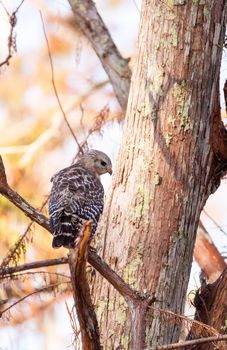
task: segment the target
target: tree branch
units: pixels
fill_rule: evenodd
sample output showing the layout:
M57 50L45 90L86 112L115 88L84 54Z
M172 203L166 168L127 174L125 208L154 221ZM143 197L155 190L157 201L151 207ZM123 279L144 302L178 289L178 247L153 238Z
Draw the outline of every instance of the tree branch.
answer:
M225 261L212 241L210 236L200 221L199 223L194 250L194 257L196 261L202 270L205 275L207 280L211 283L218 279L218 278L226 267Z
M131 302L131 301L132 300L128 301L129 308L131 315L131 332L132 336L131 343L131 349L134 350L139 350L144 348L145 336L145 328L146 324L145 320L148 307L154 302L157 301L155 297L146 296L143 299L141 296L140 300L135 301Z
M92 303L90 294L90 290L87 279L86 274L87 251L92 227L92 222L87 222L84 226L82 235L82 239L78 247L74 249L70 249L69 258L69 264L71 275L73 293L77 315L80 326L82 341L83 350L101 350L100 337L99 329L95 311Z
M34 208L16 192L11 189L7 182L7 180L4 165L1 156L0 157L0 194L1 194L21 210L25 213L24 214L44 228L50 232L51 232L49 224L49 220L40 212Z
M178 348L182 349L184 347L190 347L193 345L203 344L207 343L223 341L227 341L227 335L218 335L220 336L215 336L211 337L201 338L187 341L178 343L169 344L158 347L147 349L144 350L165 350L180 349Z
M128 284L126 284L122 278L103 260L101 258L96 252L90 249L88 253L88 261L104 278L108 280L108 282L127 300L131 300L131 299L135 301L139 300L141 297L139 293L131 288Z
M110 34L98 12L94 3L92 0L68 0L71 6L77 24L88 39L100 60L110 80L119 103L123 111L125 111L127 104L130 84L131 72L128 66L128 61L122 57L112 39Z
M68 263L68 259L67 257L63 257L61 258L51 259L33 262L31 263L26 263L21 265L10 267L5 268L0 270L0 277L3 276L12 274L17 273L23 271L39 268L43 267L54 266Z
M71 282L67 281L66 282L62 282L53 284L51 284L42 288L36 290L26 295L15 302L6 308L0 311L0 319L3 315L3 314L10 310L10 309L26 299L31 296L44 291L48 291L53 289L57 287L62 284L68 284Z
M14 191L9 187L6 187L8 188L4 188L5 192L1 192L0 188L0 193L10 201L16 206L24 212L26 216L35 221L50 232L49 221L43 214L34 208L16 192Z

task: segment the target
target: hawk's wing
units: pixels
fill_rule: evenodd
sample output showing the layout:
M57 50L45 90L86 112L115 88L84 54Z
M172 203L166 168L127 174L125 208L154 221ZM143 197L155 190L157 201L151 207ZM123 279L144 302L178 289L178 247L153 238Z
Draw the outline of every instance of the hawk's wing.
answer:
M95 232L96 226L103 209L103 202L104 192L103 187L99 179L81 166L72 166L62 170L53 177L53 185L49 201L49 209L51 229L55 238L53 242L53 246L74 246L77 242L77 238L80 236L81 226L84 220L92 220L94 224L93 229L93 233Z

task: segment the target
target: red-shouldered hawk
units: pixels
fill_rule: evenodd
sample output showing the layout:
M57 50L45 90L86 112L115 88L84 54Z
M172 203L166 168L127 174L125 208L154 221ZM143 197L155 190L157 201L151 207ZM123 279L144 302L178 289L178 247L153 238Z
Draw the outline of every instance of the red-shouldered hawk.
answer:
M84 155L73 165L61 170L57 174L52 177L53 187L52 186L49 202L49 212L51 229L54 237L52 244L53 248L58 248L62 246L69 248L75 247L79 242L81 235L81 230L84 220L93 220L92 236L96 229L99 218L103 210L104 198L104 190L100 180L100 175L107 173L112 174L112 166L111 161L105 153L95 150L91 150Z

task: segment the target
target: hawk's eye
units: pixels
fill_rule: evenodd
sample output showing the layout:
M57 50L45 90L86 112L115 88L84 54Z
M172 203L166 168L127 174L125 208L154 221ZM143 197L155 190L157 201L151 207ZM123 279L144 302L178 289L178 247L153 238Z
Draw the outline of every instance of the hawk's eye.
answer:
M101 165L104 166L108 165L107 164L105 161L101 161Z

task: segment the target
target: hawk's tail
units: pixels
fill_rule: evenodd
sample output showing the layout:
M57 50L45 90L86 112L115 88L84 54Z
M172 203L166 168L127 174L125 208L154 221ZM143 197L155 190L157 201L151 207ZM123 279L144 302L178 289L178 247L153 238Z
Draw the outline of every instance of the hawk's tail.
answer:
M72 222L72 215L68 215L65 213L63 213L60 219L60 223L58 227L58 230L55 230L53 237L52 247L54 248L58 248L62 246L66 247L67 248L73 248L78 243L79 239L79 235L81 227L82 226L77 224L79 224L78 221L76 226Z

